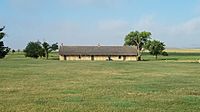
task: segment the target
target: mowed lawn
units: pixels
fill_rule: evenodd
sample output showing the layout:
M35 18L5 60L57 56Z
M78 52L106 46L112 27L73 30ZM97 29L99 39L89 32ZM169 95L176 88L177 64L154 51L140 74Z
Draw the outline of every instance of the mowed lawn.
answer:
M6 59L0 60L0 111L5 112L9 111L10 112L14 111L19 112L39 112L37 111L56 112L102 112L156 112L199 112L200 108L200 63L157 61L129 62L108 62L104 61L100 62L96 61L73 61L65 62L67 61L50 60L25 58L23 55L8 55Z

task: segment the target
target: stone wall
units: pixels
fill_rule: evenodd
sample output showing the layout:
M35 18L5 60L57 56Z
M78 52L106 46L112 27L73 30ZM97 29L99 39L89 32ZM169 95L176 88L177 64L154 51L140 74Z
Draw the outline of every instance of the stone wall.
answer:
M104 61L109 60L109 56L94 56L92 59L92 56L69 56L63 57L65 56L59 56L59 59L62 60L73 60L71 61L75 60L73 61L78 60L89 60L87 61L94 59L92 60L99 61ZM110 56L110 59L113 61L136 61L137 60L136 56Z

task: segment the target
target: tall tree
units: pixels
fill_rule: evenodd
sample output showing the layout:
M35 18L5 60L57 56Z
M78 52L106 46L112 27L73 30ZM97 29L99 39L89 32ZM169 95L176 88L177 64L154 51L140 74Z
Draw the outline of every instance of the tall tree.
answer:
M52 44L51 48L54 52L55 51L58 49L58 43L54 43L56 44Z
M47 60L50 52L51 52L51 48L49 44L47 42L43 42L43 44L42 45L45 52L45 56Z
M42 45L45 52L45 56L47 60L49 56L49 53L58 49L58 47L57 43L53 44L50 46L47 42L43 42L43 44Z
M165 45L164 42L158 41L159 40L155 40L151 41L148 41L146 45L145 46L146 49L149 50L150 54L155 56L155 57L157 61L158 55L162 54L165 49Z
M151 33L149 32L144 31L142 32L137 31L133 31L131 32L127 35L126 36L124 40L125 40L125 41L124 45L135 46L136 46L137 50L137 51L138 57L137 55L137 60L141 60L142 52L142 48L143 50L144 46L149 39L151 39Z
M5 34L3 31L5 27L5 26L2 28L0 28L0 53L0 58L4 58L8 53L10 50L10 48L4 46L4 42L2 41L1 40L4 38Z

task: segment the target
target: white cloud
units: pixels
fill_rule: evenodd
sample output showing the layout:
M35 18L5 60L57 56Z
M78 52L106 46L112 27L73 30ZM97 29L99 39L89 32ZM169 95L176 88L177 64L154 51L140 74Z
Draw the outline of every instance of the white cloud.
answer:
M172 33L175 33L187 35L200 34L200 17L196 17L198 18L194 18L188 21L186 21L186 22L181 24L177 26L174 26L172 29Z
M198 47L199 43L200 29L200 17L193 18L189 20L182 23L172 24L166 24L160 23L155 20L155 17L150 16L146 16L148 17L141 18L138 23L135 24L136 31L137 30L143 31L144 30L152 32L153 35L151 36L155 39L158 39L167 43L168 47Z
M128 22L120 20L109 20L105 21L100 21L98 24L98 29L102 30L103 31L113 31L117 32L120 31L127 30L128 25L129 26Z

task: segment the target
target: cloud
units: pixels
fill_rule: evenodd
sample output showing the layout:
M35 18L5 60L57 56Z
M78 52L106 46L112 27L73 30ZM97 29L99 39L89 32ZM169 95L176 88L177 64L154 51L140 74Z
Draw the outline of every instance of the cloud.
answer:
M155 39L158 39L165 42L168 46L169 47L198 47L200 39L199 40L200 32L200 17L196 17L182 23L173 24L169 24L163 23L156 21L155 16L148 16L141 18L138 23L135 24L135 26L136 30L145 31L143 30L152 32L153 35L151 36Z
M139 30L152 30L156 28L154 27L158 24L155 22L155 19L153 15L149 15L145 16L139 19L137 23L135 23L135 27Z
M57 42L61 43L68 42L69 42L74 39L75 41L76 39L76 37L81 37L79 32L81 31L81 27L76 23L69 22L67 21L63 22L58 22L44 23L36 24L32 22L16 21L18 22L9 23L7 27L8 37L5 41L13 48L17 48L14 46L18 45L18 48L24 48L26 44L30 41L35 41L39 40L42 41ZM17 29L17 32L14 31Z
M8 30L10 37L5 40L12 42L14 47L16 43L22 46L19 47L23 48L25 41L30 39L34 41L38 39L43 40L43 39L55 41L59 40L60 42L68 44L95 44L99 43L108 44L118 44L122 45L123 43L124 36L132 30L144 31L144 30L152 32L152 37L160 40L165 42L169 46L176 46L180 47L183 46L191 47L199 45L200 38L199 40L200 33L200 17L196 17L181 23L172 23L163 21L159 21L159 16L152 14L144 16L137 20L135 17L128 16L126 17L120 17L116 18L115 14L120 9L116 10L112 10L114 14L109 16L110 19L106 20L109 17L107 15L99 15L99 18L94 16L94 19L89 19L85 16L93 16L89 18L93 18L94 14L92 11L88 13L88 11L93 10L97 10L97 12L94 11L96 16L100 12L106 11L110 11L110 7L112 8L116 6L118 7L131 2L128 0L8 0L8 2L12 8L8 10L14 11L7 17L9 19L2 18L1 22L8 24ZM49 18L48 14L50 15L57 12L59 11L58 15L62 17L61 19L54 17ZM200 14L199 10L200 4L196 9ZM83 10L84 8L84 13L78 12ZM84 17L79 20L73 18L79 18ZM64 14L60 13L60 11L64 11ZM24 40L17 38L23 37ZM123 18L128 18L125 20L121 19ZM130 19L134 19L134 21L128 20ZM67 13L69 12L72 13L71 15ZM9 18L14 17L14 20ZM60 10L56 10L57 7ZM13 31L16 34L12 34ZM16 37L13 40L14 35ZM92 20L92 22L89 21Z
M104 31L110 31L108 32L113 31L117 31L115 32L120 31L126 30L129 25L130 24L126 21L120 20L108 20L106 21L102 21L98 22L98 26L97 26L99 30Z
M188 21L186 21L186 22L181 24L178 26L176 26L172 29L173 33L178 32L178 34L180 34L184 33L184 35L187 35L200 34L200 17L197 17L192 19Z

